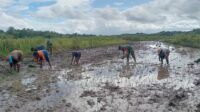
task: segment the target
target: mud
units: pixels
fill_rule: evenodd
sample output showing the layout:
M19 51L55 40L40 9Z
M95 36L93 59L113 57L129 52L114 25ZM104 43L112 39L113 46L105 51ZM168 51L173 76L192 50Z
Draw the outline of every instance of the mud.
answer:
M36 65L30 61L23 62L21 72L13 75L12 76L1 81L0 88L0 111L3 112L170 112L200 112L200 100L199 96L200 92L200 65L193 62L200 57L200 50L197 49L171 45L162 43L162 46L169 48L171 52L169 57L170 65L167 65L165 61L163 65L159 63L156 51L156 42L134 42L130 43L134 48L137 60L135 64L132 58L129 63L119 57L123 54L118 51L117 46L98 48L80 50L82 54L80 65L70 65L71 57L71 52L66 52L58 53L51 56L53 68L50 70L47 63L43 69L40 69L38 65ZM5 75L6 71L2 67L1 71L1 75ZM30 60L28 57L26 60Z

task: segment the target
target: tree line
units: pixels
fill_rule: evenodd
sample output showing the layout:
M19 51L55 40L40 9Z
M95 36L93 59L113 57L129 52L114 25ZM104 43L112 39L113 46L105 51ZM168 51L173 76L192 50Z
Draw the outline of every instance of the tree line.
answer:
M26 28L21 29L17 29L13 27L9 27L7 30L7 31L0 30L0 38L26 38L41 37L50 37L48 36L53 37L77 37L84 36L82 37L86 36L88 37L91 36L96 36L94 35L78 34L79 33L67 34L63 34L51 31L36 31L32 29Z
M9 27L6 31L0 30L0 38L25 38L42 37L49 37L47 36L56 37L102 37L102 35L99 36L90 34L80 34L76 33L70 34L63 34L51 31L36 31L32 29L26 28L21 29L17 29L13 27ZM142 33L128 34L114 35L110 35L106 37L115 37L130 38L134 38L140 37L142 40L142 38L153 39L158 39L162 37L162 38L169 37L176 37L178 35L196 36L198 35L199 37L200 33L200 29L195 29L191 31L164 31L156 33L148 34Z

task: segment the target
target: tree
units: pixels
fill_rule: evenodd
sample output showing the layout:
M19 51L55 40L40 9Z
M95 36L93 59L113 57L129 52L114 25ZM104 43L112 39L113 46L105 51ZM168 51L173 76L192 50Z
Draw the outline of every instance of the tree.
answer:
M7 33L12 35L15 34L15 30L16 31L14 27L9 27L7 31Z

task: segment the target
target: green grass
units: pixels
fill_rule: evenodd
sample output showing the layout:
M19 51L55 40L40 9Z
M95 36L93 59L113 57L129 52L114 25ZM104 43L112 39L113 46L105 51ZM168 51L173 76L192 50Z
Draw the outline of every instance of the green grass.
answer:
M172 36L168 36L152 35L136 35L128 37L123 38L130 41L160 41L169 43L179 45L185 46L189 47L200 48L200 35L184 34L179 34L177 35Z
M120 38L108 37L86 37L68 38L61 38L57 37L59 38L54 38L52 39L54 52L55 51L66 50L76 49L89 48L91 48L105 46L111 45L122 44L127 42L127 41ZM10 52L15 49L19 49L23 51L25 55L30 55L31 53L30 49L33 47L40 45L42 45L46 46L47 39L39 37L35 38L31 38L15 39L10 39L12 38L6 39L0 39L0 57L4 57L8 55L9 53Z
M72 38L56 37L52 39L53 44L53 48L54 52L65 50L79 49L86 48L91 48L104 46L121 44L126 43L128 42L126 41L161 41L170 43L180 45L191 47L195 47L200 48L200 35L194 34L178 34L176 35L171 36L151 35L134 35L122 38L118 37L108 37L104 36L94 37L74 37ZM4 57L8 55L9 53L10 52L15 49L19 49L23 51L25 55L30 55L31 53L30 49L33 47L40 45L42 45L46 46L47 39L45 38L39 37L35 37L33 38L24 38L20 39L8 38L1 38L0 41L0 57Z
M157 41L164 40L164 37L157 36L145 35L136 35L132 36L126 37L123 39L127 40L132 41Z
M181 35L183 36L179 36L171 37L170 38L163 40L166 42L178 45L180 45L189 47L200 48L200 36L198 35L192 35L194 36L190 35Z

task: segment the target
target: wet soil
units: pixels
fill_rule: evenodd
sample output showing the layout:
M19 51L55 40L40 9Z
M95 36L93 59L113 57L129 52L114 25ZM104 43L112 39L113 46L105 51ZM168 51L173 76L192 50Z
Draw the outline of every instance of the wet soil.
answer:
M200 65L193 62L200 57L200 50L192 48L170 45L162 43L162 46L170 49L171 52L169 57L170 63L168 66L164 60L164 64L160 64L157 56L156 47L156 42L134 42L130 45L134 48L137 60L135 64L132 58L128 64L125 59L121 59L122 53L118 51L118 47L116 46L79 50L83 53L82 54L80 65L70 65L71 57L71 52L66 52L58 53L51 56L53 68L49 69L47 62L42 70L31 61L31 58L26 58L22 65L21 73L16 73L11 70L12 74L7 72L9 70L5 67L0 69L1 73L0 74L5 76L9 75L11 77L3 79L0 83L0 112L200 112ZM1 63L2 66L5 66L5 63Z

